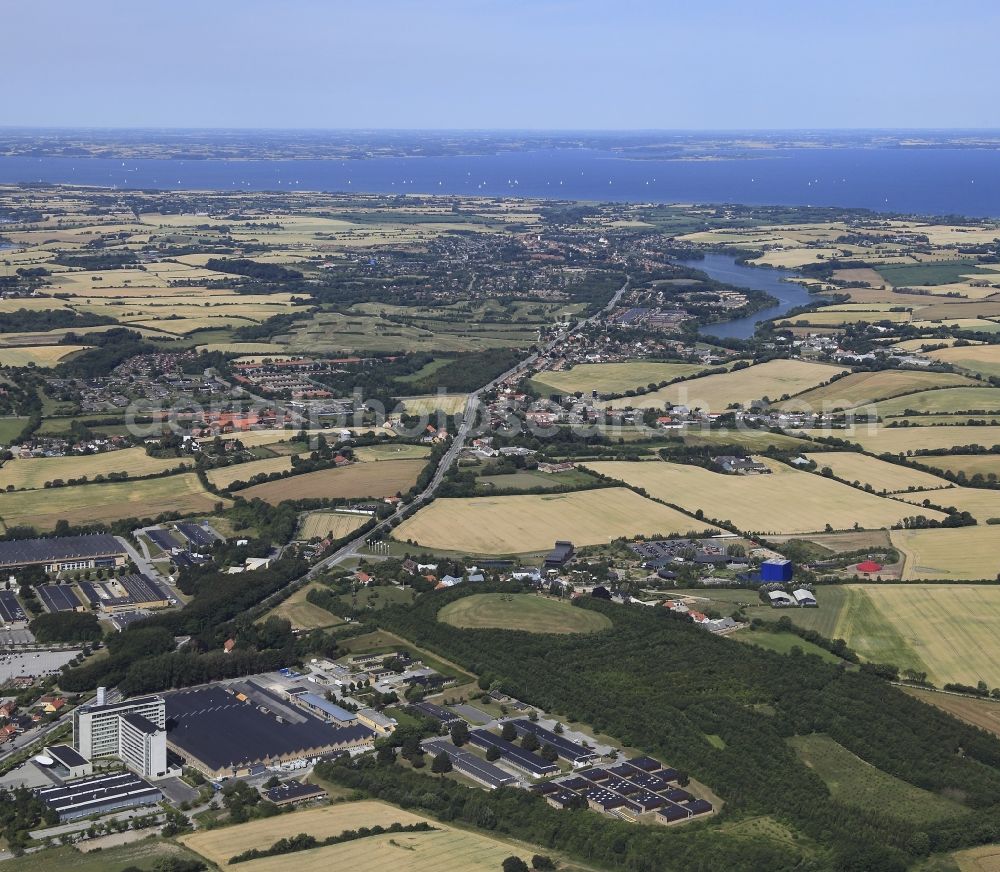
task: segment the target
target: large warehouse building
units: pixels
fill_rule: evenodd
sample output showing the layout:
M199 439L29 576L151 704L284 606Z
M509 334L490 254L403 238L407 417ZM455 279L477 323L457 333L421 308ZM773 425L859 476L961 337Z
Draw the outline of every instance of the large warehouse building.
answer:
M0 570L10 571L31 566L40 566L47 572L108 568L122 566L127 562L127 550L115 536L104 534L89 535L15 540L0 543Z
M353 725L342 726L327 722L303 707L283 698L249 679L225 684L215 684L172 693L165 696L168 726L167 741L170 750L209 777L215 778L245 775L262 767L324 756L357 748L369 749L374 746L375 731L354 721Z

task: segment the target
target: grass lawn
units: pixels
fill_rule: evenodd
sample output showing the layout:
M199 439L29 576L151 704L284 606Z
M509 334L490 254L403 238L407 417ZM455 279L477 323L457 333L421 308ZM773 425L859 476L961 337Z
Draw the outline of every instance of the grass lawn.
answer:
M190 861L196 859L195 855L181 846L157 837L89 853L83 853L72 847L66 846L48 849L5 861L3 865L4 872L104 872L119 872L130 867L151 871L156 864L165 858L176 858Z
M604 615L570 605L561 601L531 594L508 594L488 593L464 597L445 606L438 614L438 620L463 629L512 629L538 633L587 633L609 628L612 622Z
M917 825L932 824L947 818L954 818L968 813L968 809L955 801L911 785L870 765L853 754L825 734L814 734L807 736L796 736L788 740L801 760L822 778L834 799L851 806L875 813L887 815Z
M783 654L789 654L794 647L798 647L806 654L812 654L820 657L828 662L839 663L840 659L828 651L791 633L782 633L759 630L745 630L733 634L732 638L741 642L754 645Z
M593 485L598 482L593 475L581 469L575 469L564 472L548 474L534 470L521 470L515 473L498 475L480 475L477 479L477 488L485 493L540 488L550 489L560 487L575 487Z
M7 445L21 433L28 419L21 417L5 417L0 419L0 445Z

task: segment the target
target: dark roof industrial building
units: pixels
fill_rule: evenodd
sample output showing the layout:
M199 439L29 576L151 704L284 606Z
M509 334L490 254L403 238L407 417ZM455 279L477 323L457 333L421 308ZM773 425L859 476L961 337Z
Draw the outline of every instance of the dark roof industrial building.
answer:
M71 585L61 585L50 584L36 586L37 594L49 612L83 611L83 604Z
M510 764L534 777L538 778L558 772L558 767L536 754L526 750L484 729L476 729L471 731L469 739L470 743L485 749L494 748L499 751L504 761Z
M427 702L422 701L411 704L408 708L410 712L419 716L432 718L438 721L442 726L449 727L455 724L464 722L460 716L453 712L443 707Z
M213 532L200 525L188 522L181 522L174 525L176 530L195 548L208 547L212 545L218 540Z
M325 797L327 793L319 786L298 781L290 780L263 791L264 798L280 807Z
M375 733L360 725L341 727L331 725L252 681L242 681L224 685L210 685L166 695L167 739L169 749L212 778L242 774L259 765L272 765L293 760L320 757L355 747L372 747Z
M138 574L128 574L113 581L101 582L79 581L80 590L93 608L99 608L107 612L129 611L139 608L162 608L169 605L169 597L165 591L151 579Z
M0 592L0 620L6 624L21 623L27 620L25 612L13 592L4 590Z
M124 562L127 555L125 548L116 537L106 534L87 535L31 539L0 542L0 569L12 569L38 565L45 567L47 572L60 569L79 569L119 565Z
M517 719L512 722L520 737L530 732L537 737L541 745L551 745L560 757L575 765L580 765L589 761L597 759L599 755L592 750L584 747L527 719Z
M38 789L37 796L44 804L58 813L61 821L69 821L95 814L103 813L120 809L155 804L162 799L161 791L130 771L92 777L54 787Z
M454 769L459 772L491 789L515 784L518 780L515 776L484 760L472 753L456 746L443 739L431 739L424 742L423 747L426 752L436 756L443 752L447 753L451 760Z
M545 557L544 566L545 569L560 569L574 556L574 547L572 542L560 540L555 542L554 549Z

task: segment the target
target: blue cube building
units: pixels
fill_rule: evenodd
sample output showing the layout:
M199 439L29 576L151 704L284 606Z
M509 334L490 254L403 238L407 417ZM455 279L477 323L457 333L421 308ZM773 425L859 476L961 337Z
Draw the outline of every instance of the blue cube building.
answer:
M792 579L793 567L791 561L786 559L770 559L762 563L760 569L761 582L787 582Z

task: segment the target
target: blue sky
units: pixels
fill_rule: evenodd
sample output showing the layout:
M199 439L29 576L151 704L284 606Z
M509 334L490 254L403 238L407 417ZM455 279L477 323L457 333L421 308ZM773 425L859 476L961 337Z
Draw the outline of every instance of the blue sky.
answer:
M806 0L605 0L197 0L126 0L7 0L3 14L5 83L1 125L358 128L722 129L902 127L999 127L997 94L1000 78L991 42L1000 22L1000 5L993 0L840 0L828 4Z

